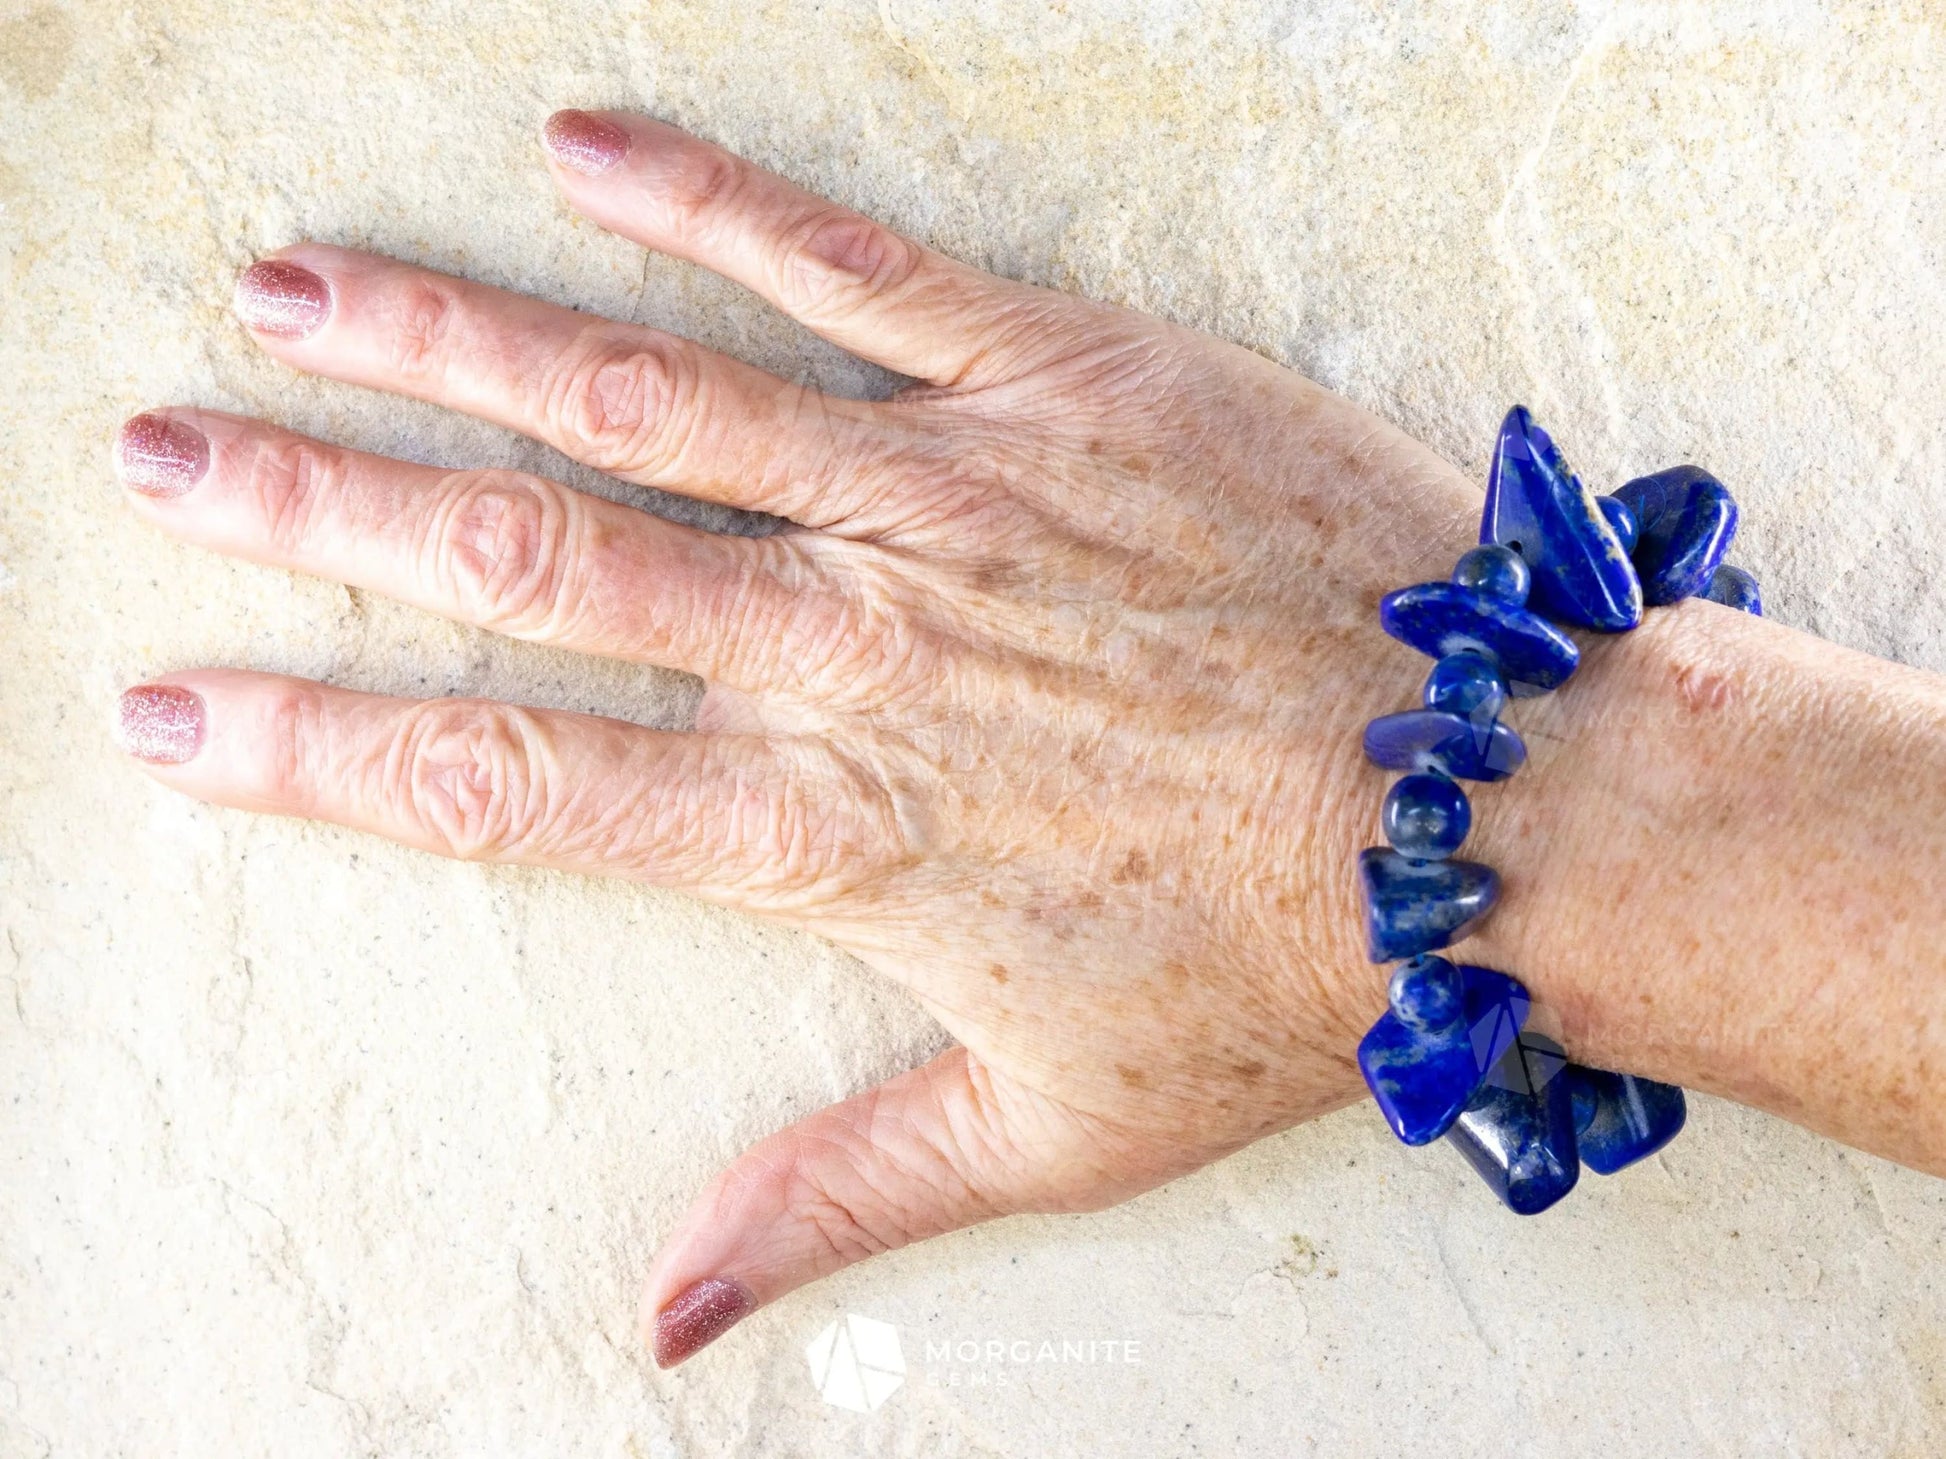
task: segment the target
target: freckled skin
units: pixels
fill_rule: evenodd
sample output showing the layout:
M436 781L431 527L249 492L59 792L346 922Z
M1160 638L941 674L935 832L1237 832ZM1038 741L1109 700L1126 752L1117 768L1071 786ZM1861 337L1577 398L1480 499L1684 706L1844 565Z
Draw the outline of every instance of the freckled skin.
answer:
M816 930L919 997L958 1042L934 1062L777 1133L719 1176L662 1244L643 1299L647 1337L676 1362L749 1310L864 1255L1012 1211L1092 1209L1362 1096L1353 1050L1384 1001L1387 970L1367 962L1354 874L1389 780L1359 753L1366 720L1415 705L1428 663L1378 630L1382 593L1445 575L1476 536L1481 490L1397 429L1251 352L1129 312L989 278L845 213L677 131L622 114L577 115L554 129L556 183L597 223L738 278L838 343L921 381L886 402L831 401L680 341L339 249L304 244L243 305L262 346L297 368L473 409L625 478L793 518L799 528L756 540L711 538L520 473L435 470L359 455L213 411L167 411L208 441L208 469L179 495L129 494L146 520L218 550L327 575L540 642L690 669L710 680L691 735L465 700L418 705L257 674L171 675L206 711L149 772L207 800L338 820L445 853L637 877ZM1501 872L1502 900L1464 954L1522 978L1575 1058L1746 1100L1908 1163L1946 1172L1946 690L1936 678L1863 658L1714 604L1688 601L1619 639L1581 635L1582 667L1559 693L1510 708L1530 760L1512 781L1479 789L1464 854ZM1483 435L1505 403L1478 403Z

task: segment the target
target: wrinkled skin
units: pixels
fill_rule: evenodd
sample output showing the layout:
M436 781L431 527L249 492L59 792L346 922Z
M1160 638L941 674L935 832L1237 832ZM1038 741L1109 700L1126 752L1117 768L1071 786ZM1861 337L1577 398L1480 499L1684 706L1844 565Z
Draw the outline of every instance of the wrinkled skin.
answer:
M308 244L283 253L329 286L329 318L300 334L239 294L262 346L293 367L440 402L522 429L619 478L782 515L795 527L764 538L716 537L515 472L425 469L296 438L269 424L183 408L159 413L208 439L209 470L180 495L155 495L126 439L121 460L138 510L166 531L220 550L341 579L520 637L696 671L710 683L692 734L473 701L407 703L261 675L213 671L168 676L202 701L197 753L153 772L209 800L357 825L437 852L637 877L817 931L913 992L960 1043L934 1063L778 1133L721 1175L663 1246L644 1300L649 1322L693 1282L718 1277L764 1302L859 1257L1004 1212L1084 1210L1123 1198L1354 1097L1356 1036L1381 1003L1383 974L1363 959L1351 864L1375 837L1379 776L1358 759L1362 721L1411 702L1420 661L1377 633L1378 594L1441 570L1466 544L1478 493L1427 450L1343 400L1245 350L1144 316L986 276L928 251L668 127L621 115L627 158L592 172L552 159L568 201L610 229L730 275L836 342L917 381L880 403L831 399L645 327L610 323L374 257Z

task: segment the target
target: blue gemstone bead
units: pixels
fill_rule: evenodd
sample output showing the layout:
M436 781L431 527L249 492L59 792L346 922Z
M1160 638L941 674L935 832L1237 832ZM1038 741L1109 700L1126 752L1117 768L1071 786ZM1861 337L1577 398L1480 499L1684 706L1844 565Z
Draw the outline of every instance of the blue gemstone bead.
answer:
M1761 597L1756 579L1745 570L1728 564L1722 564L1717 567L1701 596L1709 600L1744 611L1756 616L1763 616Z
M1425 954L1400 963L1389 982L1388 997L1392 1014L1407 1028L1421 1034L1455 1031L1462 1024L1464 984L1458 969L1447 960L1435 954Z
M1507 698L1507 685L1492 661L1477 653L1463 652L1439 659L1430 671L1423 690L1423 702L1427 709L1460 715L1477 725L1490 723L1497 718Z
M1559 1046L1532 1032L1523 1034L1489 1071L1483 1083L1446 1136L1500 1199L1517 1214L1535 1214L1556 1203L1575 1186L1581 1169L1574 1127L1574 1102L1568 1078L1561 1077L1567 1061Z
M1382 825L1386 838L1397 852L1411 858L1436 859L1447 857L1459 849L1470 828L1471 812L1467 797L1453 781L1441 775L1420 773L1406 776L1392 786L1382 806Z
M1634 511L1642 528L1632 556L1641 575L1644 601L1652 606L1669 605L1706 588L1733 539L1737 524L1737 509L1727 489L1705 470L1687 464L1625 482L1615 495Z
M1363 743L1366 756L1372 763L1387 769L1434 773L1448 777L1490 782L1506 778L1525 762L1525 746L1516 731L1496 721L1483 724L1440 711L1408 710L1374 719L1366 726Z
M1572 639L1534 612L1451 583L1425 583L1388 593L1380 603L1381 623L1387 633L1434 659L1469 651L1490 658L1506 679L1546 689L1556 688L1574 672L1580 654Z
M1469 550L1459 558L1450 579L1456 585L1473 589L1497 600L1519 606L1525 605L1531 585L1531 571L1524 560L1511 549L1493 543Z
M1632 552L1639 538L1639 523L1631 508L1617 497L1611 495L1599 498L1599 504L1611 527L1615 532L1625 551Z
M1592 493L1572 471L1551 439L1522 406L1515 406L1504 420L1490 471L1480 540L1513 547L1524 558L1534 575L1528 605L1551 618L1608 632L1631 630L1642 619L1642 590L1629 556ZM1510 679L1524 677L1507 665Z
M1392 1008L1375 1022L1358 1046L1359 1067L1393 1133L1407 1145L1425 1145L1448 1131L1481 1086L1488 1072L1517 1038L1529 1011L1528 995L1518 982L1490 969L1469 965L1454 966L1441 957L1425 956L1402 965L1392 978Z
M1495 905L1501 881L1491 868L1479 863L1452 859L1425 861L1409 858L1387 848L1368 848L1360 854L1359 873L1365 902L1369 953L1372 962L1386 962L1444 948L1464 934Z
M1686 1099L1681 1088L1646 1079L1570 1064L1565 1074L1572 1097L1580 1158L1588 1168L1607 1176L1662 1149L1681 1131L1686 1119Z

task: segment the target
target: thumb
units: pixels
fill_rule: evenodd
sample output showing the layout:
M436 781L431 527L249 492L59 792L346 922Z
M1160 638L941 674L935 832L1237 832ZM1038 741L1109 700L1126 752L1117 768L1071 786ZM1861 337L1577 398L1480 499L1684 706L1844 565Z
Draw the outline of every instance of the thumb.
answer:
M641 1310L644 1335L660 1368L685 1360L763 1304L865 1257L1013 1212L1086 1209L1122 1194L1108 1173L1096 1168L1102 1151L1085 1117L1000 1075L958 1046L923 1066L767 1137L726 1168L695 1201L659 1253L648 1277Z

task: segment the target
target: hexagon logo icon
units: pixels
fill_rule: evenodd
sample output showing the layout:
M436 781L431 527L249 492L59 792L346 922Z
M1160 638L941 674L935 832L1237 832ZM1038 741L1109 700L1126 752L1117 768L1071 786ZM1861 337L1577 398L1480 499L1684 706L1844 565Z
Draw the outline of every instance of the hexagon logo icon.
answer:
M906 1365L896 1330L891 1324L851 1313L825 1327L805 1349L814 1383L826 1403L858 1412L873 1412L905 1381Z

